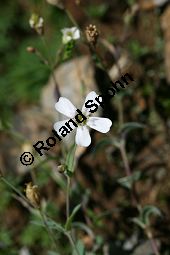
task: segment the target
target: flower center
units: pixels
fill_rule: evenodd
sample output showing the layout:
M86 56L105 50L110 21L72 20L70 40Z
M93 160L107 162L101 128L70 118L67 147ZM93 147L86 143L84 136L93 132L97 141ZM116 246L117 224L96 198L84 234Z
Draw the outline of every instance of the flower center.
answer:
M77 121L78 126L82 126L86 125L87 121L89 117L86 117L87 119L83 121L83 117L79 115L78 118L78 120L82 123L78 123Z
M67 33L67 37L68 36L72 37L72 35L73 37L72 32L68 31Z

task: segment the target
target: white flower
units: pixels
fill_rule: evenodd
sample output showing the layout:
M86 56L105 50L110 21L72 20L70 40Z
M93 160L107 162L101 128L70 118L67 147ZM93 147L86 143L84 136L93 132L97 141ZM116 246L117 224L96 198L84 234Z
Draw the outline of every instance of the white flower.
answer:
M33 13L30 18L29 21L30 27L34 29L36 29L43 28L44 22L43 18L41 17L37 14L35 14Z
M61 30L63 35L62 40L63 40L63 44L66 44L72 40L78 40L80 37L80 31L77 27L73 27L71 28L65 28Z
M90 128L94 129L102 133L107 133L110 129L112 122L111 120L107 118L97 117L90 117L91 113L90 114L90 109L85 108L85 103L89 100L93 100L93 102L98 95L93 91L87 95L81 112L86 118L86 120L84 120L80 123L74 121L76 124L76 126L72 125L71 130L71 131L77 127L75 140L76 144L80 146L87 147L91 144L91 139L89 131L89 127ZM57 111L61 113L70 118L72 118L69 120L73 121L71 120L78 115L76 111L77 111L76 107L66 98L62 97L61 96L59 100L55 105L55 107ZM54 125L54 129L59 133L65 124L68 123L69 119L65 119L67 120L56 122ZM77 118L81 121L80 116L83 117L81 115ZM68 129L68 125L66 125L65 128L67 127ZM64 136L68 135L66 133Z

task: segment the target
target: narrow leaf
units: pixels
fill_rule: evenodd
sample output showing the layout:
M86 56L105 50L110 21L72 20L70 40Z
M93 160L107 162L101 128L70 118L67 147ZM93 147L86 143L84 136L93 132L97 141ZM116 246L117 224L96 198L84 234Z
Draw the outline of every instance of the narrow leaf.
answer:
M83 242L80 240L78 240L76 244L76 247L73 251L72 255L77 255L77 250L79 254L80 255L85 255L85 248Z
M156 207L151 205L147 205L142 209L141 214L141 218L144 224L148 225L149 224L149 220L151 219L149 219L151 215L160 216L160 217L162 216L161 211Z
M72 222L76 214L80 208L81 206L81 204L80 204L76 206L73 210L70 216L67 220L66 225L65 223L65 228L66 230L70 230Z
M138 218L133 218L132 221L141 228L144 229L145 229L145 224Z
M126 188L131 189L134 183L140 179L141 177L141 172L139 171L134 172L131 176L124 177L119 179L118 182L119 184Z

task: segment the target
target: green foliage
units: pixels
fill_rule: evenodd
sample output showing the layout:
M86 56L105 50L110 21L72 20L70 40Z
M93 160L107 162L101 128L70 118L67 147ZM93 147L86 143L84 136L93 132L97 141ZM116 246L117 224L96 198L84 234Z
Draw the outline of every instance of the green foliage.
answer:
M152 205L147 205L145 206L141 209L140 214L138 218L134 218L133 221L135 223L140 227L143 229L144 229L148 226L150 225L150 219L151 215L156 216L157 216L161 217L162 215L160 210L156 207Z
M143 46L137 41L133 40L134 41L129 42L128 47L129 50L135 59L138 59L142 56L150 52L150 49L147 48L149 47Z
M4 183L0 182L0 194L3 194L3 196L1 196L0 203L0 214L3 213L3 212L7 207L9 204L11 199L11 195L9 191L5 185Z
M29 25L28 21L30 16L27 9L18 1L8 1L1 3L0 14L1 18L0 25L0 53L1 57L0 72L0 98L1 118L4 122L9 119L15 105L20 105L24 103L38 103L41 90L46 83L50 74L50 70L45 66L40 61L35 55L27 52L26 50L27 46L32 46L39 49L45 57L49 57L54 62L55 52L61 47L61 34L60 29L68 25L68 19L65 14L61 11L48 5L49 8L44 9L44 13L40 13L44 18L46 27L47 23L51 28L51 32L45 35L47 43L49 47L45 49L43 43L37 34L33 32ZM33 7L34 1L29 1L28 6L29 4L30 9ZM40 1L36 4L42 4L43 1Z
M28 223L25 227L20 237L22 244L28 246L36 245L38 244L43 246L44 247L49 247L51 241L49 237L45 228L41 228L40 226L36 226L39 224L32 224ZM33 219L36 223L37 222L37 218L33 217Z
M91 17L100 19L100 18L104 17L107 12L109 8L108 4L106 3L101 3L103 4L95 5L89 5L86 10L89 16Z
M66 170L68 175L72 175L74 171L74 165L75 157L75 153L77 145L75 144L73 144L70 149L67 155L66 160L66 164L65 164L66 166Z
M73 210L71 214L68 218L65 225L65 228L67 231L71 229L71 225L74 218L76 214L79 210L81 206L81 204L80 204L76 206Z
M60 254L53 251L48 251L48 255L60 255Z
M134 172L131 176L124 177L119 179L118 182L121 186L126 187L124 188L132 189L134 183L140 179L141 177L141 172L139 171Z
M66 60L70 59L73 55L73 51L75 46L75 44L74 40L72 40L66 44L64 49L63 60Z
M85 255L86 253L85 252L85 248L83 242L80 240L78 240L76 244L76 249L74 249L72 255L77 255L77 250L79 254L80 255Z

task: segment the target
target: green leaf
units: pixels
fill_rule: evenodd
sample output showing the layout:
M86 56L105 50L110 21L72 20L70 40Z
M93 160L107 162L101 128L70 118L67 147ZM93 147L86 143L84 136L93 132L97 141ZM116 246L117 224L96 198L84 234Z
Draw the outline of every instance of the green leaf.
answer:
M48 218L47 221L47 225L48 223L49 228L54 229L55 229L61 233L65 233L65 231L64 227L60 224L57 223L51 219Z
M143 229L145 229L148 225L149 227L150 221L150 217L151 215L160 216L160 217L162 216L161 211L156 207L151 205L147 205L143 207L140 212L140 216L137 218L133 218L132 221L142 228Z
M141 228L144 229L145 229L146 226L145 225L139 218L133 218L132 221Z
M66 158L66 165L67 173L69 176L73 174L74 170L74 164L75 156L76 146L78 145L74 144L71 146L70 152L69 150L68 154Z
M66 225L65 223L65 228L67 231L71 229L71 225L74 218L79 209L80 209L81 205L82 204L80 204L76 206L73 210L71 214L67 220Z
M141 216L140 216L144 224L148 225L149 224L150 216L152 215L159 216L161 217L162 215L160 209L155 206L151 205L147 205L142 209L141 214Z
M80 255L85 255L85 248L83 242L80 240L78 240L76 244L76 249L74 249L72 255L77 255L77 250L79 254Z
M93 236L93 231L85 224L81 222L73 222L72 225L73 228L78 228L86 232L89 236Z
M140 179L142 174L140 171L138 171L134 172L131 176L124 177L119 179L118 182L119 184L126 188L131 189L134 183Z
M65 231L66 230L62 227L63 226L57 223L51 219L48 218L47 221L47 225L48 223L49 228L58 230L59 232L64 233ZM31 221L32 224L40 226L45 227L44 223L41 221Z

